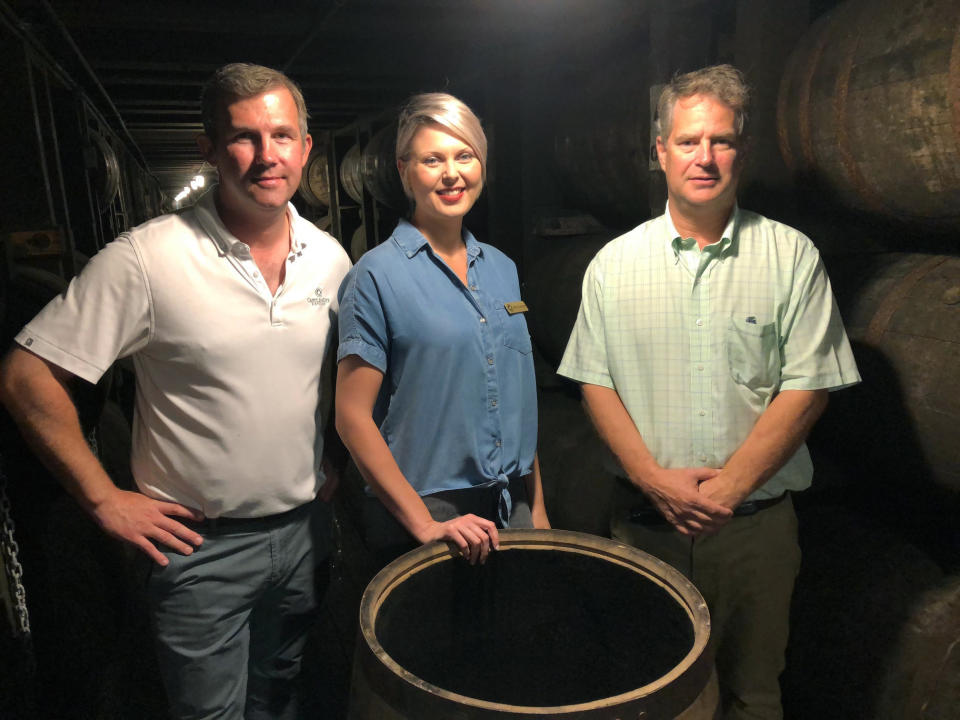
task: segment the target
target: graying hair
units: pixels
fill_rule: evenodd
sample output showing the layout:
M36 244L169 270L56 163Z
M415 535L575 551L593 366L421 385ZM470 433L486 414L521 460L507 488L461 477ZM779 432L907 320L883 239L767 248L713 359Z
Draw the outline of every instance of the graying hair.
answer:
M405 162L408 158L413 139L419 129L425 125L436 123L465 142L481 162L482 180L486 181L487 140L479 119L467 105L454 96L444 93L422 93L410 97L401 110L399 116L396 149L396 160ZM409 195L406 179L401 173L401 179L405 192Z
M661 93L657 108L658 116L659 134L665 143L672 129L672 114L678 100L698 95L711 95L732 109L734 113L734 123L738 138L746 138L750 91L741 72L730 64L721 64L674 76Z
M247 63L231 63L218 69L204 85L201 96L201 116L205 134L212 140L216 141L217 125L219 114L233 100L251 98L273 89L285 88L290 92L297 107L299 129L302 142L306 142L308 113L303 95L297 84L281 72L264 66Z

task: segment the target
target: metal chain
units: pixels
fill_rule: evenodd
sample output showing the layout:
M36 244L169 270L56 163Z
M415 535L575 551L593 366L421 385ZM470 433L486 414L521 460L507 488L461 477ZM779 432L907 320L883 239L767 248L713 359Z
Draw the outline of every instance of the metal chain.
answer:
M11 505L6 491L7 479L2 467L0 465L0 551L3 555L4 564L11 582L14 597L16 620L16 626L15 630L28 650L28 654L32 658L31 630L25 590L22 579L23 573L22 567L19 561L19 548L14 536L14 523L11 512Z
M26 598L26 592L23 582L23 570L19 560L19 547L15 537L15 525L12 515L12 508L7 492L7 478L2 466L2 458L0 458L0 553L3 561L0 566L6 571L13 594L15 621L14 633L18 636L27 656L28 669L34 667L35 659L32 643L32 634ZM95 428L87 434L86 439L94 454L99 456L99 450Z

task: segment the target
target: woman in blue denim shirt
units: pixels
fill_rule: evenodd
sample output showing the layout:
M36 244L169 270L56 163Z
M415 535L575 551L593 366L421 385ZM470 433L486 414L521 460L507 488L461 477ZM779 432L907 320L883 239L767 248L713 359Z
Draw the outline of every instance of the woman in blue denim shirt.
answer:
M463 226L463 218L479 197L485 180L486 140L478 119L466 105L448 94L432 93L413 96L400 114L396 161L412 210L408 220L401 220L389 239L360 258L340 288L336 426L372 493L363 515L368 544L383 561L423 542L444 541L454 544L471 563L482 562L498 544L497 527L548 527L536 454L537 426L536 391L530 341L514 263L495 247L478 242Z

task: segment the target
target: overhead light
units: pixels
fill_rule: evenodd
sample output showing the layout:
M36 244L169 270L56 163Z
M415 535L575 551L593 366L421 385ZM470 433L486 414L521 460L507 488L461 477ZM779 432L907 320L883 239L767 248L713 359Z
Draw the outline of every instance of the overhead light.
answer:
M196 184L196 188L200 188L204 187L205 183L205 179L203 175L199 174L195 176L194 181Z

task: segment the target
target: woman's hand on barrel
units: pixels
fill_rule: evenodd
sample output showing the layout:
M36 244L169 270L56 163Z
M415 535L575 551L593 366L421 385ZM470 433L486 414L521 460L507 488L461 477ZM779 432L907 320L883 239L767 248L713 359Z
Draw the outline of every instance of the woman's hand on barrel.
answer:
M496 526L492 521L472 514L466 514L441 523L433 521L419 539L424 543L435 541L444 541L456 546L460 553L472 564L485 562L490 552L499 548L499 538Z

